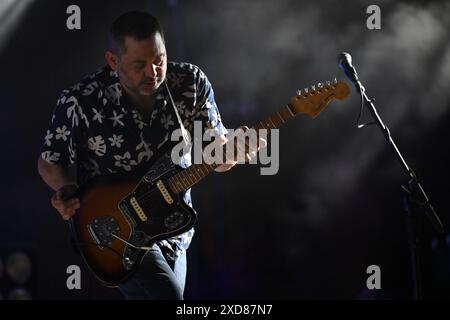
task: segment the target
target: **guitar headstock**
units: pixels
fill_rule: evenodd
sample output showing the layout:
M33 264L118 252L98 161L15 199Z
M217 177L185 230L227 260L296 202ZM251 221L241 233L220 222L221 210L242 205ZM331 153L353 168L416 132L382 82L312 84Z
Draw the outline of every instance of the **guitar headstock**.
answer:
M314 118L320 114L323 111L330 101L334 99L343 100L349 96L350 92L349 85L345 82L339 82L335 79L332 81L326 81L325 84L320 83L310 88L305 88L303 92L299 90L297 91L297 95L292 98L290 102L290 106L293 112L298 113L305 113Z

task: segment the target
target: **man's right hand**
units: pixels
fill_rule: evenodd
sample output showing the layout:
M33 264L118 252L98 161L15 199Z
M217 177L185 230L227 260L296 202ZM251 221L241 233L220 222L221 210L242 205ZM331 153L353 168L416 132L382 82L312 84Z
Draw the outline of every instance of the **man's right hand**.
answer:
M78 188L76 185L67 185L62 187L55 193L51 199L52 206L59 212L64 220L69 220L76 212L76 210L80 208L80 199L73 197Z

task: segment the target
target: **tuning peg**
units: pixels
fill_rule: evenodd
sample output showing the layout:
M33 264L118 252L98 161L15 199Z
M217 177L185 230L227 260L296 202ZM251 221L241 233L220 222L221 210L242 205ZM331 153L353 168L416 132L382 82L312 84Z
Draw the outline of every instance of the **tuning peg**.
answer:
M326 86L328 87L331 86L331 83L328 79L326 82Z
M296 90L296 95L301 96L302 94L301 90Z
M308 89L306 86L304 89L305 94L307 94L309 90Z
M338 79L334 78L333 83L334 85L337 84L337 80Z
M315 85L312 85L311 88L313 92L316 90Z
M317 87L319 90L323 88L323 83L319 82L317 85Z

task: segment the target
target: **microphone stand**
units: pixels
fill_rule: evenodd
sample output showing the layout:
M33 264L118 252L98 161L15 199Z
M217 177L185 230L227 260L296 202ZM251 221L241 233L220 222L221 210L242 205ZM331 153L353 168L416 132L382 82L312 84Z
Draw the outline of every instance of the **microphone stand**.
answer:
M402 185L403 193L403 202L406 218L412 267L413 286L413 298L416 300L422 298L422 286L420 274L421 270L420 251L420 230L419 218L417 213L421 211L426 214L432 225L437 232L441 234L445 233L443 225L439 217L436 213L430 201L414 171L409 167L396 145L391 135L389 130L382 121L374 105L375 99L369 98L366 94L365 89L359 80L355 72L350 76L346 73L352 81L368 107L377 124L401 165L409 177L407 186Z

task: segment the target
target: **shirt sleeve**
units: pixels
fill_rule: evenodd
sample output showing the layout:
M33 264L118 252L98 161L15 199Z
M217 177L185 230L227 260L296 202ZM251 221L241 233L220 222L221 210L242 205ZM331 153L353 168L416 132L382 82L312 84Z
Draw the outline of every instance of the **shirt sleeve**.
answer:
M83 128L89 125L87 118L83 113L80 105L76 97L72 95L69 90L64 90L60 96L55 107L49 128L46 133L43 144L40 151L40 155L42 159L52 164L68 166L76 162L77 158L77 149L80 144L80 138Z
M204 130L209 129L214 131L218 135L226 135L228 132L222 121L221 116L214 97L214 92L211 84L205 74L199 69L198 70L196 82L197 102L194 110L193 121L201 121L204 127Z

